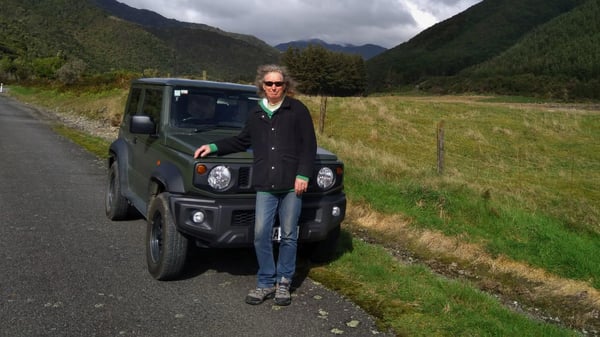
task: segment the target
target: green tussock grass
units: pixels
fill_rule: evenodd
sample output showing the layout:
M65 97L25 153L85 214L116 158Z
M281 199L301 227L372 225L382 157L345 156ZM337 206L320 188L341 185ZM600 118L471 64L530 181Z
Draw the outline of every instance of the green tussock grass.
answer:
M380 97L362 98L329 99L326 129L319 142L338 154L346 163L346 188L350 198L370 204L375 210L386 213L404 213L414 219L414 226L438 230L450 236L459 236L471 242L485 245L491 254L503 254L565 277L586 281L600 290L600 255L594 252L600 251L600 141L600 116L598 112L559 108L543 109L535 105L486 104L465 98L448 101L423 98ZM439 121L444 121L445 149L444 174L437 173L437 153L436 132Z

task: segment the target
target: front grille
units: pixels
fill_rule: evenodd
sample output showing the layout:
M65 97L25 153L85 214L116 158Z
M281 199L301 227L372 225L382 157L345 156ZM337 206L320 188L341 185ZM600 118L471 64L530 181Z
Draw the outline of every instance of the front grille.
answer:
M232 217L232 226L251 226L254 224L255 216L255 211L251 210L238 210L233 212Z
M238 172L238 186L241 188L249 188L250 186L250 167L241 167Z

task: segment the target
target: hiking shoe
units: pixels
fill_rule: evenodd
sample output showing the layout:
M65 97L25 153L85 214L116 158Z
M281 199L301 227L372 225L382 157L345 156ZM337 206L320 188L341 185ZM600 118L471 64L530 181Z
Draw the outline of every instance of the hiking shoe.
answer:
M286 306L290 304L291 304L291 297L290 292L291 280L285 279L287 278L282 277L281 281L277 284L275 295L275 304L281 306Z
M258 288L251 290L250 291L246 297L245 302L252 305L257 305L262 303L267 299L273 298L275 295L275 291L276 291L275 287L269 287L267 288Z

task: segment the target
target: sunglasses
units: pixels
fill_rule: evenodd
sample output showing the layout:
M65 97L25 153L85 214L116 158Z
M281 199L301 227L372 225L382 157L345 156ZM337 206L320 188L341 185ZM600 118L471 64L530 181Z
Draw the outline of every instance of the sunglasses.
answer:
M265 81L262 83L268 87L272 87L270 86L275 85L276 87L280 87L284 85L285 82L279 81L274 82L272 81Z

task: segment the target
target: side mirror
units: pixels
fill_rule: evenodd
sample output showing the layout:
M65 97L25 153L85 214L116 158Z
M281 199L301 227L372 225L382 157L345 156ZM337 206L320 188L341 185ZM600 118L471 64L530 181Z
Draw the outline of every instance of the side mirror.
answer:
M150 116L144 115L132 115L130 123L130 132L136 134L156 134L156 124Z

